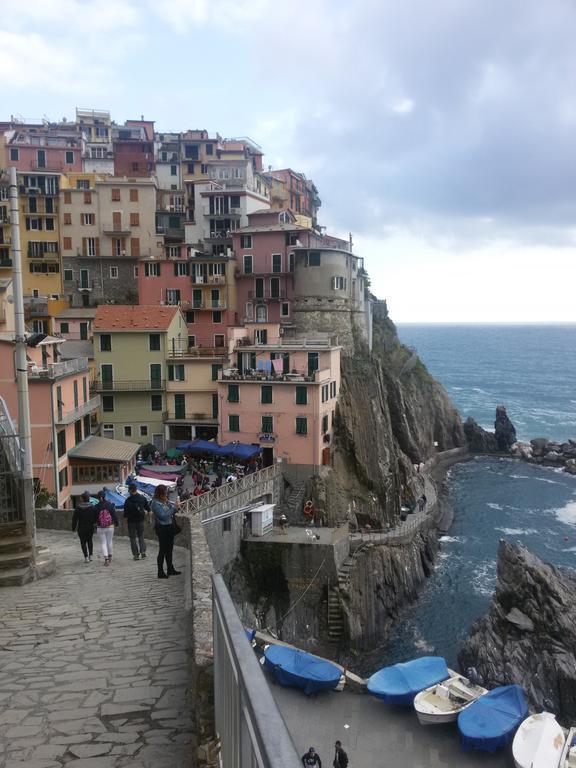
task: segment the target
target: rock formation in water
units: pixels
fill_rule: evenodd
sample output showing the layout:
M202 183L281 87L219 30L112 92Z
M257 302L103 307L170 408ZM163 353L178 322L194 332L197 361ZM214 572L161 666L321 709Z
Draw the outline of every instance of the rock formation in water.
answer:
M398 521L401 503L410 503L421 490L414 467L438 452L462 446L465 441L460 418L443 387L433 379L414 351L401 344L384 302L374 304L372 353L360 340L342 352L341 385L337 414L332 467L322 468L311 489L315 504L327 525L335 525L347 519L354 525L368 523L376 528L385 527Z
M469 450L475 453L488 453L509 452L516 443L516 431L514 426L509 418L505 407L500 405L496 409L496 416L494 426L494 432L489 431L479 426L473 418L469 417L464 424L464 430Z
M545 466L554 466L563 467L565 471L571 474L576 474L576 440L571 440L561 443L550 440L544 437L533 438L529 443L519 441L514 444L511 449L511 454L516 457L532 463L541 464Z
M508 416L504 406L499 405L496 409L495 428L494 432L498 450L502 452L509 451L516 441L516 430Z
M560 721L567 726L576 724L576 572L544 563L522 546L501 541L498 555L498 575L495 595L487 614L472 624L469 636L458 658L461 669L475 667L489 687L514 683L523 685L532 706L537 709L545 709L544 700L549 700Z

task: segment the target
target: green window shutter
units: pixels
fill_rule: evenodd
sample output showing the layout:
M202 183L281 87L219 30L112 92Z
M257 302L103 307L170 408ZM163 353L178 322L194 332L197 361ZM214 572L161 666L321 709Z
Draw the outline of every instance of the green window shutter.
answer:
M296 385L296 405L307 405L308 401L307 396L307 387Z
M235 403L239 402L239 386L235 384L228 384L228 402L233 402Z
M273 416L262 416L261 423L261 431L264 433L273 433Z
M262 385L261 388L261 404L270 404L273 402L272 397L272 386L268 385Z
M168 367L168 380L170 381L174 381L174 366L169 364Z
M222 365L220 364L212 364L212 381L217 381L218 379L218 372L222 369Z
M240 427L239 416L230 414L229 417L229 432L240 432Z
M328 419L328 415L324 415L322 419L322 432L323 434L328 432L329 426Z
M307 418L297 417L296 420L296 433L302 435L307 435Z

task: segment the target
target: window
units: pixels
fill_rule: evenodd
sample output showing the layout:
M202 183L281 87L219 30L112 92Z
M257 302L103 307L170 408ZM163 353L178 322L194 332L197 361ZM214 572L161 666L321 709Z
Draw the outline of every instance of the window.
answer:
M84 424L84 433L85 437L87 437L91 435L91 420L90 415L86 415L83 420Z
M251 302L247 302L245 306L245 316L247 320L251 320L253 317L253 303Z
M66 268L68 269L64 269L64 281L68 281L69 282L73 280L73 271L74 270Z
M244 273L247 274L252 274L253 270L253 256L251 255L244 255Z
M308 257L308 266L311 267L321 266L321 255L319 251L310 251Z
M76 182L76 189L89 189L90 185L90 183L88 179L78 179Z
M271 298L280 298L280 278L270 278L270 294Z
M139 429L139 433L141 437L146 437L148 434L148 426L146 425L140 425Z
M45 168L46 166L46 155L45 150L37 150L37 164L38 168Z
M134 277L137 278L139 274L139 268L138 266L134 266L133 273Z
M150 366L150 386L153 390L155 388L159 388L162 384L162 364L158 363L151 363Z
M270 404L273 402L272 398L273 394L272 389L273 389L271 385L261 385L261 398L260 402L263 404Z
M187 170L188 174L193 175L194 173L194 163L188 163L187 166Z
M174 264L174 276L178 277L181 276L188 276L188 262L178 262Z
M162 411L162 394L151 394L150 401L151 411Z
M239 385L235 384L228 384L228 402L239 403Z
M38 213L37 198L34 197L30 197L28 201L28 211L31 213Z
M256 278L255 281L255 297L258 298L263 298L264 296L264 279L262 278Z
M230 532L231 530L231 517L226 517L222 519L222 532Z
M175 165L171 165L170 168L170 172L171 176L177 176L177 166Z
M281 309L280 313L281 317L288 317L290 313L290 307L289 303L282 303L281 305Z
M322 402L327 402L329 398L329 386L330 385L326 384L322 386L322 390L321 397Z
M307 418L303 417L296 417L296 434L303 435L307 435Z
M92 200L92 196L90 191L84 191L83 197L84 203L85 204L91 204Z
M207 175L206 174L208 173L208 165L206 164L201 164L201 174Z
M65 156L65 160L66 164L73 164L74 162L74 153L71 151L66 151Z
M74 408L78 408L79 401L78 398L79 394L78 389L78 382L76 379L73 383L73 392L74 404Z
M332 288L336 290L345 290L347 286L347 281L345 277L339 276L333 276L332 279Z
M160 263L145 263L144 268L145 266L145 277L160 277Z
M61 322L60 325L60 333L63 334L68 334L69 332L69 323L65 323Z
M70 212L66 213L66 211L63 215L63 224L66 225L71 225L72 223L72 217Z
M57 433L57 449L59 458L66 454L66 432L67 431L63 430Z
M52 198L46 198L45 201L45 213L48 214L53 214L54 212L54 202Z
M184 393L179 393L174 395L174 417L177 419L186 419L186 397Z
M140 255L140 243L139 238L132 237L130 241L131 251L131 256L134 257L139 257Z
M90 286L89 269L80 269L80 274L79 287L80 289L89 288Z
M137 212L131 212L130 215L130 226L133 227L138 227L139 225L139 213Z
M82 226L83 225L94 225L95 223L95 214L91 213L82 213L80 217Z
M225 345L225 338L224 334L215 334L214 337L214 347L219 348L223 348Z
M139 193L138 189L130 189L129 196L130 203L131 202L138 202L139 200Z
M188 335L188 347L190 348L194 348L196 345L196 339L195 335Z
M116 266L111 266L110 269L110 278L113 279L118 279L119 273L118 267Z
M280 273L282 270L282 254L272 254L272 273Z
M166 304L176 305L180 303L181 299L181 293L179 289L166 289Z
M59 487L61 491L68 485L68 474L67 467L59 471L58 475Z
M261 433L269 434L273 432L273 416L261 416Z
M195 323L195 315L194 311L190 310L187 310L185 314L186 323L191 324Z
M332 381L331 383L330 381L330 398L332 398L336 397L336 381Z
M11 147L10 152L10 160L16 163L19 159L19 150Z
M213 323L218 324L222 323L222 315L221 311L214 311L212 319Z
M240 419L239 415L229 414L228 421L228 428L230 432L240 432Z
M25 221L27 230L42 230L42 222L39 218L34 218L26 217Z
M264 305L256 305L256 321L262 323L267 322L267 307Z
M102 408L103 412L114 412L114 395L102 395Z
M209 143L208 142L205 146L206 155L213 155L213 144Z
M211 380L213 381L217 381L218 379L218 372L223 369L221 364L212 364L211 369Z
M177 246L166 246L166 257L169 259L176 259L180 257L180 246L176 245ZM183 266L187 267L187 263L183 265L177 265L179 266ZM184 274L188 273L186 270ZM176 270L174 274L177 274Z
M121 192L119 188L112 188L111 191L111 200L115 202L117 202L121 200Z
M285 238L285 244L288 246L293 246L298 244L298 235L295 233L286 233Z
M114 424L109 424L104 423L102 427L102 436L106 438L113 439L114 439Z
M294 272L294 268L295 256L294 252L289 253L289 270L290 272Z
M183 364L168 364L168 381L185 381L185 368Z
M82 440L82 419L79 419L79 420L75 422L74 428L75 434L75 445L78 445Z
M96 256L96 238L86 238L86 256Z
M49 231L54 231L55 228L53 219L48 218L45 222L45 229Z
M318 370L319 362L319 354L316 352L309 352L308 355L308 376L313 375L314 372Z
M329 419L327 414L322 417L322 433L324 434L328 432L329 428Z
M82 380L83 396L83 403L87 403L87 380L85 376Z
M111 334L100 334L100 352L108 352L112 351Z
M185 158L195 160L199 160L199 149L198 145L185 145Z
M130 425L125 425L124 428L124 437L131 437L132 435L132 426Z
M296 405L307 405L308 403L307 390L307 386L297 385L296 388Z
M252 248L252 235L241 235L240 239L241 241L241 248L245 249L246 248Z
M137 162L133 162L132 165L132 170L133 172L137 172L139 169L139 163Z

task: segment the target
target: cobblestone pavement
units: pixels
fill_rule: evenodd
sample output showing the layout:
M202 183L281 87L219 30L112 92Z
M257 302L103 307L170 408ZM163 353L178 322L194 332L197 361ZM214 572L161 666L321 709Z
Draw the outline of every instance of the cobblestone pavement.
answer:
M69 764L75 768L182 768L190 764L191 723L189 717L189 597L186 593L188 552L175 549L175 564L183 575L160 581L156 576L156 547L150 543L147 560L134 562L127 539L115 538L113 564L105 569L101 556L85 564L75 534L39 531L39 543L49 546L58 563L55 576L28 585L0 590L0 768L55 768Z

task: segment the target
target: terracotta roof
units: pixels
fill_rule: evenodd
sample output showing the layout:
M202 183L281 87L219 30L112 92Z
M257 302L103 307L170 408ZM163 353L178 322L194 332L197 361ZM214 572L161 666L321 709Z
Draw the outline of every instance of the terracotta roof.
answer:
M93 331L114 330L167 330L174 317L179 311L178 306L146 305L98 305Z
M139 451L139 444L133 443L96 436L88 436L83 442L68 450L68 456L75 458L128 462Z

